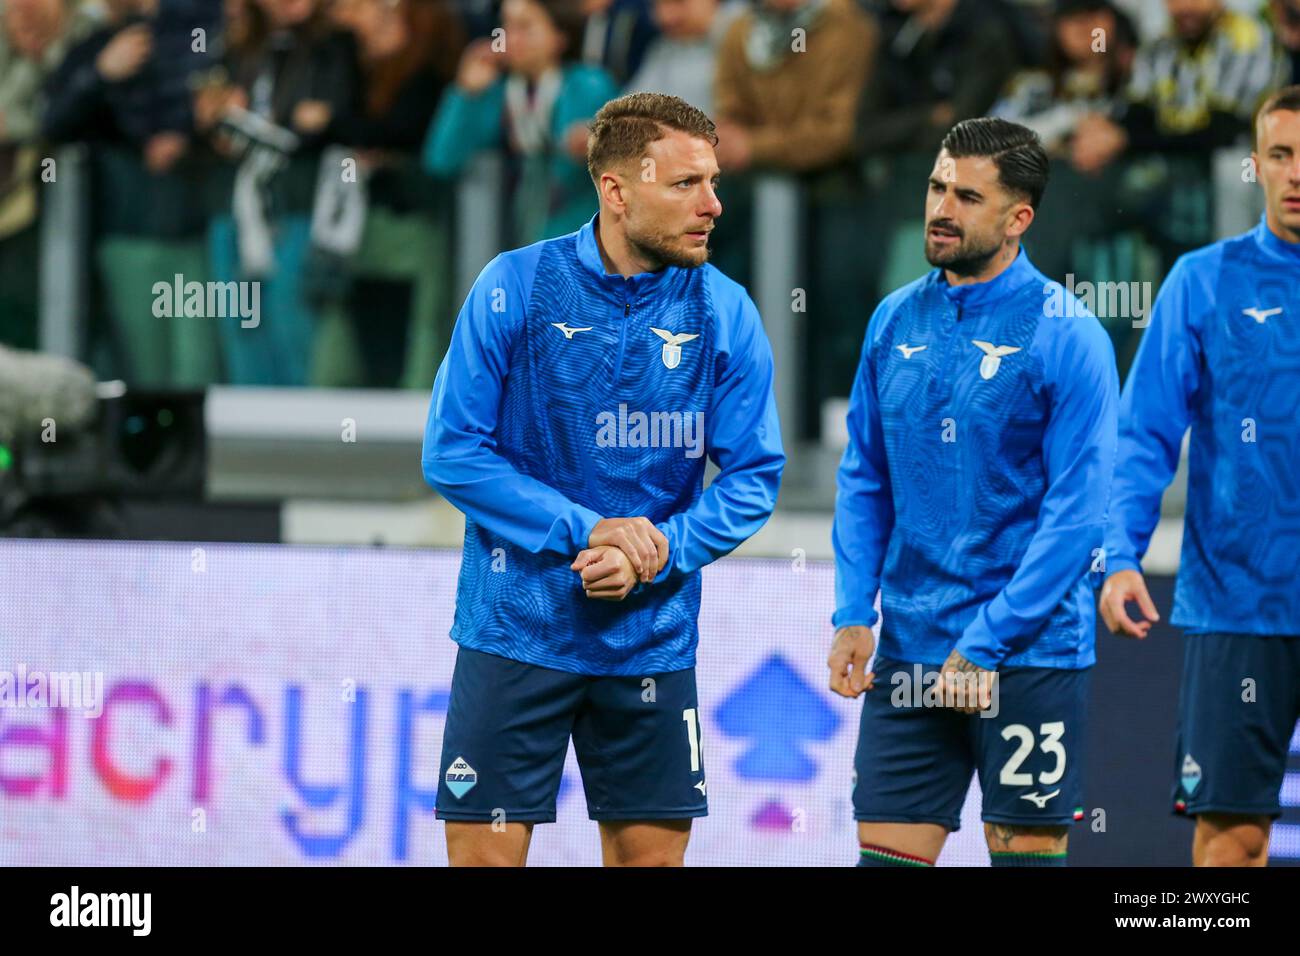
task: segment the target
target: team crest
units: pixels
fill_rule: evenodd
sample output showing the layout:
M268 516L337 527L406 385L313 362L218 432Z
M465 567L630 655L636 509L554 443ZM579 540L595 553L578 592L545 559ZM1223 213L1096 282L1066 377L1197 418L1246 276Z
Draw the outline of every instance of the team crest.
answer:
M445 773L445 780L448 788L457 799L463 798L477 783L477 772L459 755Z
M1190 797L1198 788L1202 778L1202 772L1200 767L1190 754L1186 754L1182 764L1180 781L1184 792Z
M979 370L982 379L990 380L997 374L1003 357L1020 351L1021 347L996 346L989 342L978 340L971 340L975 346L985 353L980 363Z
M661 329L651 327L651 331L664 341L661 354L664 366L669 369L674 369L680 364L682 353L681 345L699 337L698 334L691 334L685 333L677 334Z

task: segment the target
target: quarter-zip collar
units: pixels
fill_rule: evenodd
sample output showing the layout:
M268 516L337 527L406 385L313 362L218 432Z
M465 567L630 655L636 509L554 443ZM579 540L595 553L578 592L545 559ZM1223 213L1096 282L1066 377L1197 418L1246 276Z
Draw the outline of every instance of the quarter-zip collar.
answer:
M996 277L988 281L953 286L948 283L942 268L937 270L937 280L950 301L963 312L970 309L987 309L1007 298L1028 283L1038 280L1039 274L1028 258L1022 245L1014 261Z
M1300 243L1289 243L1279 237L1268 227L1266 214L1261 216L1260 221L1255 230L1256 241L1265 254L1292 267L1300 266Z
M580 262L602 287L621 300L629 300L659 287L670 279L679 267L665 266L657 271L640 273L629 277L607 272L598 245L596 235L599 213L596 213L577 233L577 254Z

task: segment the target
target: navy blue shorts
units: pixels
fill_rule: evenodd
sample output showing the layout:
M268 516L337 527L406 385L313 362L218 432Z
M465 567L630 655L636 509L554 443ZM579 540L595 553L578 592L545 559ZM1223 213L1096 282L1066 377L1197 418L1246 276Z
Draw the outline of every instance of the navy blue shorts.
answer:
M874 688L865 693L855 763L854 809L856 821L937 823L950 831L959 830L961 810L974 772L979 774L985 822L1040 826L1064 825L1082 817L1082 749L1090 669L1012 667L999 670L995 717L970 715L926 704L926 691L937 677L938 667L876 658Z
M445 728L436 812L440 819L458 821L553 822L563 769L572 735L591 820L652 820L705 816L707 808L697 695L694 669L639 676L592 676L554 670L462 647L458 649Z
M1180 692L1179 719L1172 800L1174 813L1192 815L1209 812L1278 817L1282 811L1279 801L1290 745L1300 713L1300 637L1216 633L1187 635Z

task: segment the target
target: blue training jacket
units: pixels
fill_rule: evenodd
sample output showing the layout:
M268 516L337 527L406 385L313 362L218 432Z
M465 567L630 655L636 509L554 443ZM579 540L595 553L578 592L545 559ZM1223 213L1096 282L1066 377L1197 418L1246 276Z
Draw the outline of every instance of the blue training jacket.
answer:
M731 551L761 527L774 508L784 461L773 392L773 357L756 308L742 287L708 264L697 268L668 267L628 278L606 272L595 240L596 215L578 231L497 256L482 271L463 306L434 385L422 456L425 480L466 515L466 531L452 636L460 645L544 667L587 674L644 675L694 667L701 567ZM620 603L588 599L571 564L601 517L648 516L669 539L668 563L653 583L640 585ZM706 455L721 470L703 490Z
M1177 468L1184 432L1191 426L1187 499L1180 565L1171 622L1189 631L1300 635L1300 245L1283 242L1262 221L1251 231L1182 256L1170 271L1158 295L1123 394L1118 464L1107 544L1108 571L1138 568L1159 518L1161 495Z
M875 594L881 590L881 655L910 662L940 665L954 648L978 666L1086 667L1094 663L1094 597L1089 572L1101 557L1108 497L1116 450L1118 382L1112 344L1096 318L1073 296L1033 267L1023 250L1006 270L989 282L950 287L940 268L891 294L880 304L869 324L848 415L849 442L839 469L833 541L836 560L836 626L876 623Z

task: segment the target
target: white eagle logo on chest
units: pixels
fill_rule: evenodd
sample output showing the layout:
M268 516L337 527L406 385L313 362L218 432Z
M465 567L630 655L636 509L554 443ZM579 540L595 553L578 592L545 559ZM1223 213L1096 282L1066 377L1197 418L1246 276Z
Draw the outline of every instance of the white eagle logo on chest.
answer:
M979 369L981 378L987 380L991 379L997 374L1003 357L1020 351L1021 347L1001 346L996 346L991 343L980 340L971 340L975 346L985 353L980 363Z
M699 337L698 334L681 333L677 334L658 328L650 327L650 330L663 340L661 355L664 366L669 369L676 368L680 363L682 355L681 345Z

